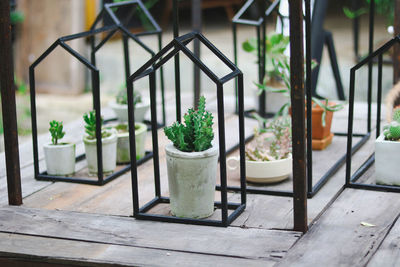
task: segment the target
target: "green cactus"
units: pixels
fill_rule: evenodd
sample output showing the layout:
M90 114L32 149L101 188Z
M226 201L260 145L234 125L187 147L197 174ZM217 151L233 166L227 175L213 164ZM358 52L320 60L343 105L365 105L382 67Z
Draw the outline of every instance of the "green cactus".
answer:
M165 135L172 141L175 147L181 151L188 152L199 151L203 151L209 149L212 145L212 141L214 137L212 125L213 125L213 117L211 113L205 110L205 97L203 96L199 99L198 110L191 108L188 111L184 116L184 120L183 124L176 122L171 126L164 128Z
M400 123L400 108L395 108L397 109L394 109L392 117L392 120L397 122Z

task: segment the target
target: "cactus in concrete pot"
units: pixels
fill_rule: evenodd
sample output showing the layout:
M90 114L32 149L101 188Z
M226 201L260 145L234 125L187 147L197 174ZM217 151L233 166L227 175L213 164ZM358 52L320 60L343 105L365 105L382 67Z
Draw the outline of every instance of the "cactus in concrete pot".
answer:
M54 120L49 122L50 126L49 131L51 135L51 143L44 145L45 158L47 169L47 174L50 175L61 176L65 176L72 175L75 170L75 144L71 143L62 142L58 142L64 137L65 133L63 129L63 122Z
M165 135L173 142L166 146L167 167L169 184L171 213L175 216L189 218L204 218L213 214L214 210L214 200L218 158L218 146L212 143L214 136L212 127L213 123L213 117L211 113L205 110L205 98L201 96L197 110L192 108L185 114L183 123L176 122L172 126L164 128Z
M398 108L393 111L392 120L389 124L385 126L382 134L376 139L375 144L375 164L376 184L392 185L400 186L400 176L398 175L400 172L400 166L397 159L398 153L400 150L400 108Z

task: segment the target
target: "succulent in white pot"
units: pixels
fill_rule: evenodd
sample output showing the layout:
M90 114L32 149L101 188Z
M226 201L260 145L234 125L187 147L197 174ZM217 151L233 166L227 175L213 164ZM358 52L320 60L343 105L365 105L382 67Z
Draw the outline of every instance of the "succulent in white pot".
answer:
M129 134L129 129L127 123L121 123L112 127L117 131L118 140L117 143L117 163L120 164L130 163L130 157ZM143 123L135 122L135 136L136 156L136 160L142 159L145 155L145 143L147 130L147 126Z
M119 121L124 122L128 122L128 114L127 95L126 88L122 87L118 93L115 100L110 102L110 106L116 115ZM137 91L133 91L134 111L134 118L135 122L143 122L146 114L150 106L149 102L142 98L141 94Z
M63 176L67 176L72 175L75 171L75 144L71 143L59 142L59 140L63 138L65 134L63 130L63 122L52 120L54 121L50 121L50 126L49 131L51 135L52 142L44 145L45 163L46 161L47 173L48 175Z
M246 152L246 180L255 183L275 183L287 179L292 172L291 136L291 123L290 116L286 115L281 117L276 117L269 121L263 119L256 115L257 119L260 119L261 125L265 123L265 128L255 128L254 137L253 142L246 146L245 154ZM230 157L227 162L228 164L228 168L232 170L236 168L240 159L236 157Z
M85 150L86 158L88 165L88 170L90 175L97 175L98 171L97 156L97 150L96 127L96 118L95 111L91 111L84 114L83 118L86 124L85 127L85 132L83 140L85 146ZM102 135L101 141L102 145L102 157L103 173L106 175L112 173L116 167L117 134L115 129L102 129L101 135Z
M183 123L176 122L172 126L164 128L165 135L173 142L165 147L166 155L169 187L170 199L170 206L172 215L179 217L192 218L203 218L211 216L214 211L215 186L216 182L218 159L218 146L212 143L214 136L212 127L213 123L213 117L211 113L205 110L205 99L203 95L199 100L198 110L191 109L185 114Z
M389 125L385 126L382 134L376 139L375 144L375 168L376 182L377 184L392 185L400 186L400 165L397 156L400 150L400 108L397 108L393 111L392 120Z

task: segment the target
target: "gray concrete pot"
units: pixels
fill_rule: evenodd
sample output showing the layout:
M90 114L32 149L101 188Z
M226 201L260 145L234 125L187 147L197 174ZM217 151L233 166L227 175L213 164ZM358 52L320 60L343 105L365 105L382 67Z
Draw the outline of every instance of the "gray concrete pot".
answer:
M130 157L129 136L129 131L122 131L120 128L121 125L127 128L128 124L120 124L113 127L118 131L117 152L117 163L119 164L130 163ZM147 126L142 123L135 123L135 134L136 156L137 160L144 157L145 153L145 143L147 130Z
M117 137L117 132L113 129L102 130L109 132L111 135L105 138L102 138L102 153L103 173L106 175L112 173L116 167L116 163ZM86 158L88 165L89 175L97 175L98 171L97 158L97 154L96 139L89 139L86 134L83 139L85 147Z
M72 175L75 171L75 144L69 143L63 143L55 145L51 144L45 144L43 148L44 150L46 166L48 175L61 176L67 176Z
M375 141L375 166L376 182L377 184L392 185L400 186L400 166L399 161L397 157L400 150L400 141L387 141L382 133Z
M200 152L182 152L175 148L172 143L165 147L166 154L171 210L172 215L177 217L194 218L203 218L211 216L214 211L214 201L216 180L218 159L218 146L214 146L207 150Z
M114 101L111 101L109 105L112 109L116 115L119 121L123 122L127 122L128 120L128 105L126 104L119 104ZM149 109L150 105L147 101L143 100L143 102L137 103L135 106L134 115L135 113L134 118L135 122L143 122L146 114Z

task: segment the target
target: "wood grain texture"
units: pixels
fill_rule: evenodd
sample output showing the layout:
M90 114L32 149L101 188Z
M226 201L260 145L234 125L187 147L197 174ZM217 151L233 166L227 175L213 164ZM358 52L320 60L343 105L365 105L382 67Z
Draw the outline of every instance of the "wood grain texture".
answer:
M285 258L275 266L364 266L372 256L377 249L389 230L391 226L398 215L400 207L400 200L397 194L358 190L346 189L332 205L299 241L295 245L289 252ZM376 225L372 227L362 226L360 222L365 222Z
M369 261L367 265L368 267L385 266L400 266L400 223L397 217L396 220L392 228L383 242L376 252Z
M100 266L202 266L208 266L212 265L221 266L232 266L236 265L245 266L272 266L275 262L262 259L246 259L238 257L230 257L215 255L210 255L146 248L131 246L125 246L86 242L68 240L42 237L0 233L0 264L8 264L2 266Z
M235 227L222 228L143 221L136 220L132 218L62 211L50 211L20 207L5 207L0 209L0 232L9 233L15 233L45 237L50 237L80 241L87 241L99 243L162 249L184 252L188 252L237 257L252 259L262 258L266 260L276 261L286 252L299 237L298 232L282 231L274 231L259 229L247 229Z

